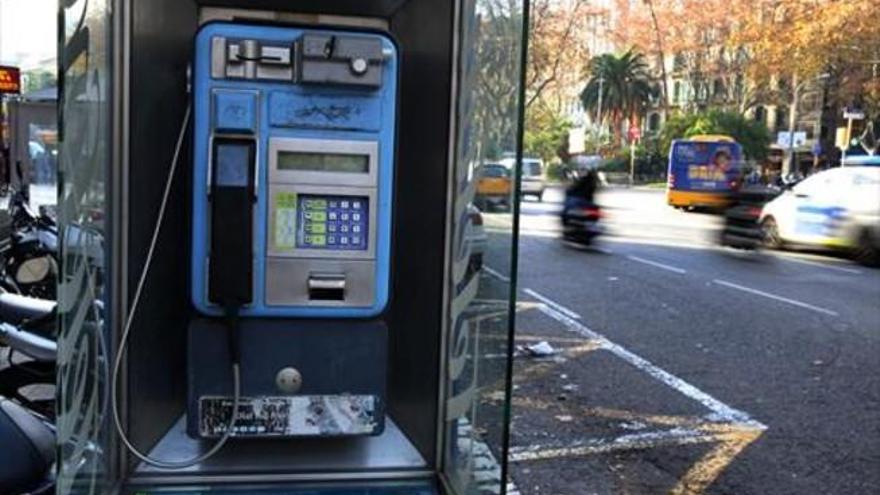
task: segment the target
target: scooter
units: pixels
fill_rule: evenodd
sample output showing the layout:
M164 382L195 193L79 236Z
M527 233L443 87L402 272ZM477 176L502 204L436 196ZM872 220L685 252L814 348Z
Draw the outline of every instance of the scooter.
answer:
M50 386L55 384L57 343L55 339L56 317L55 303L10 293L0 293L0 345L8 346L5 366L0 371L0 395L15 401L31 410L51 419L55 416L55 398L46 399L32 398L26 392L28 387L35 385L43 385ZM29 359L14 359L15 355L27 357Z
M51 424L15 402L0 396L0 437L3 447L0 451L0 493L9 494L24 494L40 495L54 492L55 486L53 465L56 459L56 437L54 428Z
M27 185L20 190L14 192L10 198L6 216L0 227L0 259L2 263L3 273L0 279L0 286L7 291L44 299L54 299L56 295L58 233L55 221L43 208L39 213L33 212L29 206Z
M36 384L54 384L57 347L54 338L55 303L43 301L18 295L3 293L0 298L0 343L9 346L10 364L0 371L0 446L0 494L48 494L54 491L55 485L53 465L56 459L56 437L53 423L54 413L54 400L44 401L33 401L20 392L25 387ZM10 357L14 351L26 355L31 359L17 364Z
M753 185L740 187L732 193L729 207L725 208L723 228L720 233L719 241L721 245L746 250L758 250L764 243L764 233L759 222L763 206L776 195L774 190L763 186Z
M563 240L576 243L584 246L588 246L592 244L595 238L602 234L604 230L600 221L603 215L601 209L598 205L579 198L567 198L561 214L562 230L562 234Z

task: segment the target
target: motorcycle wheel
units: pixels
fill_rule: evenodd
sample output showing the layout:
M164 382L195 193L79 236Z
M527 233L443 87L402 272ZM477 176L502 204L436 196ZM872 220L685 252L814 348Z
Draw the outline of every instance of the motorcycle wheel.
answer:
M773 217L767 217L761 224L761 228L763 235L764 246L773 249L780 249L784 247L784 243L779 233L778 225Z

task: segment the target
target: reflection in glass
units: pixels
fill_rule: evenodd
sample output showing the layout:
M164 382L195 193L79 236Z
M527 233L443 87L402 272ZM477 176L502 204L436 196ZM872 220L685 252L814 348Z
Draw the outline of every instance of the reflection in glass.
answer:
M59 391L57 429L59 447L58 494L98 494L107 492L106 404L108 352L103 285L105 262L104 185L109 163L109 105L110 57L108 1L66 1L61 9L65 59L60 77L64 84L60 102L62 140L59 144L59 165L62 179L58 194L58 216L61 245L60 253L58 362L57 381Z
M513 166L501 163L517 149L517 112L519 107L520 53L523 30L522 3L494 0L463 1L461 16L457 133L455 148L454 190L450 317L447 339L446 398L446 432L444 458L444 474L457 493L501 493L505 488L502 468L506 414L506 387L511 294L510 273L512 254L516 240L512 227L512 209L514 195Z

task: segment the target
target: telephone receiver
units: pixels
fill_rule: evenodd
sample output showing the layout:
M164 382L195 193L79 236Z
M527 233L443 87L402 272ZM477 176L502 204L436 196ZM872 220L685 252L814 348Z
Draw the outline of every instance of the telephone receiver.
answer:
M213 142L211 170L212 178L209 200L211 207L211 231L209 267L209 301L224 307L248 305L253 301L253 208L256 202L256 142L252 139L230 138L215 138Z

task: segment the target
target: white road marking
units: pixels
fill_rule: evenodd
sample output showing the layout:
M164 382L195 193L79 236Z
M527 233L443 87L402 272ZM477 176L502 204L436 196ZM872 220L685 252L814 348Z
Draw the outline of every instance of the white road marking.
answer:
M628 255L627 258L633 261L649 265L676 273L681 274L688 273L685 269L678 268L673 266L653 261L638 257L639 256Z
M557 238L561 236L561 231L557 230L545 230L535 229L521 228L518 236L529 237ZM511 235L511 230L504 230L489 228L485 228L486 231L491 234Z
M813 266L834 270L846 273L858 275L862 273L862 271L848 267L836 266L832 264L819 262L792 256L778 255L778 253L775 257L783 260Z
M482 268L486 273L506 283L510 283L510 278L493 269L487 265L484 264Z
M568 317L576 320L581 318L579 314L552 300L531 289L525 288L524 292L564 315Z
M692 385L666 371L615 343L548 304L537 308L542 312L563 324L566 328L587 338L596 340L602 349L606 350L640 370L677 391L687 397L698 402L712 412L706 418L712 421L724 421L766 430L765 425L753 419L746 413L727 405ZM530 289L523 290L528 293ZM559 305L552 301L554 305Z
M833 316L839 316L838 312L807 303L766 292L719 279L716 279L712 282L719 285L775 300L828 315Z

